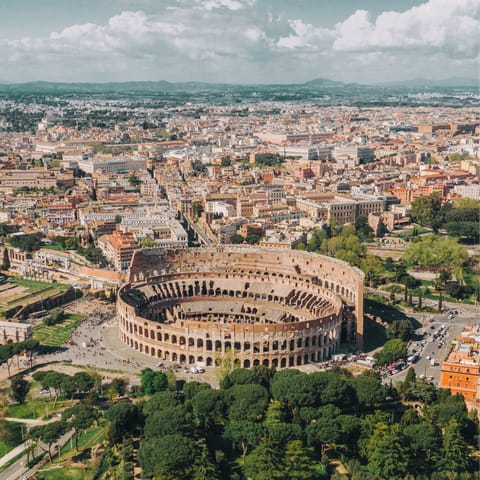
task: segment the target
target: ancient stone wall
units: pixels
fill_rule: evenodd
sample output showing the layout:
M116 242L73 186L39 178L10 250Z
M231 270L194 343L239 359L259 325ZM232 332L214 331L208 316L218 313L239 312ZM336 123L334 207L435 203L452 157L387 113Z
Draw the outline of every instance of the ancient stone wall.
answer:
M363 273L341 261L307 252L268 248L227 246L221 247L159 251L151 250L135 253L129 272L130 283L121 288L117 307L122 341L137 350L160 359L189 363L202 362L212 366L222 356L230 352L237 364L244 367L262 364L281 368L324 360L337 352L342 334L349 343L353 341L361 348L363 337Z

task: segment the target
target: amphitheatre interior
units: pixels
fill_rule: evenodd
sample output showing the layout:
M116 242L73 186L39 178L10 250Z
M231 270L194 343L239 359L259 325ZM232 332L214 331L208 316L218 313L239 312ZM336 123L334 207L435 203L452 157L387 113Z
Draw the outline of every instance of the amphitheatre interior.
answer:
M281 368L325 360L337 352L341 341L362 348L363 330L363 272L335 259L301 251L243 246L223 246L168 250L151 249L138 252L133 257L129 272L129 282L120 289L117 307L121 340L133 349L162 360L168 360L189 364L201 362L208 366L216 365L224 355L231 355L235 364L247 368L260 364Z

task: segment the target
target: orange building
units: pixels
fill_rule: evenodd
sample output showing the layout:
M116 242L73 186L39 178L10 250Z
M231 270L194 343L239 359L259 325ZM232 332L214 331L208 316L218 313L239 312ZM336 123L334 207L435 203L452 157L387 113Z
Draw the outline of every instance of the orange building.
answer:
M480 405L480 356L479 351L480 343L480 331L473 330L465 334L457 339L457 344L448 357L443 363L441 367L440 387L449 389L453 395L459 393L464 397L466 402L471 406L476 406Z
M445 183L436 183L438 184L425 185L414 188L408 187L397 187L390 190L391 194L400 199L401 203L410 203L416 198L429 195L435 192L439 193L443 199L445 196Z
M101 249L103 254L113 265L117 271L127 270L129 268L131 259L135 251L141 248L131 233L124 233L117 230L109 235L104 235L98 238L98 244Z

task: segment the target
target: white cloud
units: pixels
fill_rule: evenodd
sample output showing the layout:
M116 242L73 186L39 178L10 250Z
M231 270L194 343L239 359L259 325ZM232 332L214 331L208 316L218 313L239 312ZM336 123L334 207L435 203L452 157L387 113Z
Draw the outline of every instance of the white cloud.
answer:
M155 0L143 11L123 11L102 22L75 24L38 37L0 38L0 64L19 79L26 77L76 80L79 74L83 80L110 77L114 80L136 78L147 79L270 82L302 81L321 76L365 81L369 75L376 80L383 75L419 76L418 71L428 64L428 74L450 76L449 64L455 66L455 76L475 71L475 59L478 54L478 0L432 0L402 12L387 11L375 17L366 10L358 10L343 21L331 26L322 25L322 17L310 15L308 9L302 10L302 17L289 18L279 1L259 2L252 0L169 0L161 3Z
M325 46L326 42L332 37L332 33L329 29L317 28L310 24L306 24L300 19L290 20L289 24L290 28L293 32L288 35L279 38L276 44L278 47L288 49L310 49L317 50L321 47Z
M389 11L381 14L373 21L366 10L358 10L343 22L338 23L335 27L336 38L333 44L333 49L337 51L350 51L394 49L406 50L411 49L440 50L451 52L452 55L472 56L478 54L479 38L479 5L477 0L430 0L425 3L402 12Z

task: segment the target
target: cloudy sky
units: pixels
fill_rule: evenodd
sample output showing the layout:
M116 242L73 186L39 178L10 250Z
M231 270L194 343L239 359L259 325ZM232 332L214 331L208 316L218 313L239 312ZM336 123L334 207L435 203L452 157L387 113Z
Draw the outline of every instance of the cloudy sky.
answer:
M197 81L240 83L299 83L320 77L337 80L368 83L416 78L446 78L454 76L477 77L479 72L479 0L144 0L0 0L0 80L17 82L36 80L61 81L118 81L141 80Z

